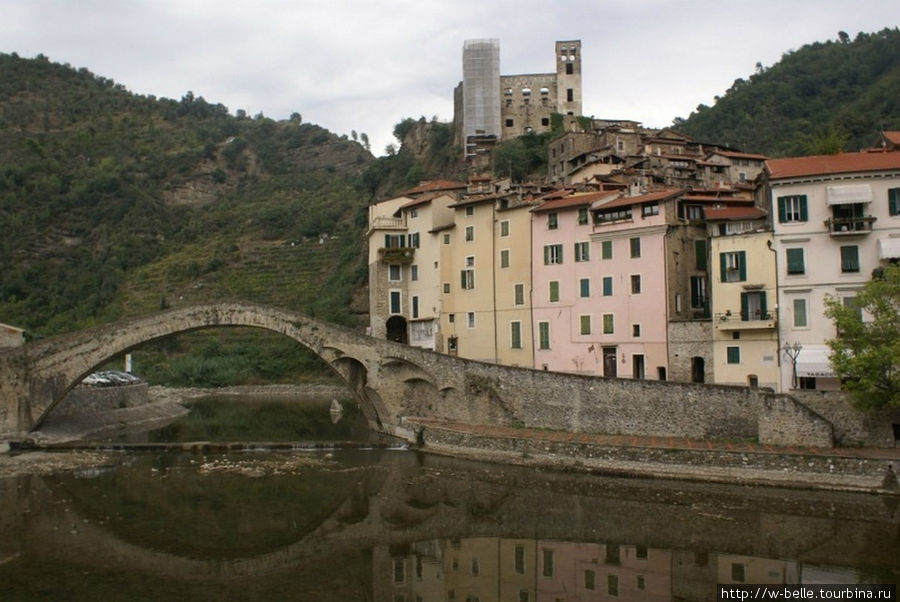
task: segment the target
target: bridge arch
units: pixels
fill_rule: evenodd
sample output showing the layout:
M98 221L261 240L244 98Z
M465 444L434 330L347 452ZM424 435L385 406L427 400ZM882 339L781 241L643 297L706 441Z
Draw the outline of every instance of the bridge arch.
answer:
M369 369L365 361L357 357L358 351L340 327L319 322L300 314L265 306L242 304L219 304L174 309L85 332L51 339L29 350L32 377L29 424L36 429L66 394L86 376L111 359L149 342L192 331L215 327L252 327L282 334L309 349L323 360L342 380L356 399L371 426L380 429L384 407L379 398L370 394L367 384Z

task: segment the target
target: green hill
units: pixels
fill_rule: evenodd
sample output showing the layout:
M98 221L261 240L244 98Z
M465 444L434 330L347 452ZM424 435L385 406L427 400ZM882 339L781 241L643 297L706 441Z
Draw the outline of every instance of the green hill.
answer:
M686 119L675 119L676 128L698 140L714 142L775 157L857 150L874 145L881 130L900 130L900 31L896 27L871 34L861 33L852 40L842 31L836 41L817 42L785 54L778 63L767 69L758 64L757 72L745 79L738 79L712 107L701 105Z
M225 107L187 94L179 101L134 95L110 80L39 57L33 60L0 54L0 227L0 321L26 328L37 336L72 330L169 305L229 298L272 303L350 325L363 321L350 307L354 292L365 283L363 227L369 194L361 185L362 172L375 160L362 146L295 117L281 123L262 117L231 116Z

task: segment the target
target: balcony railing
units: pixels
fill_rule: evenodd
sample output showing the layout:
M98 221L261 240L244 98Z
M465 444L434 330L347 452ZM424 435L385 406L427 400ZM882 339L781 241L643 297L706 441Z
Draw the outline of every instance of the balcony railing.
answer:
M772 312L768 312L757 314L743 315L739 312L727 311L723 313L716 313L713 321L717 330L740 330L773 329L776 327L776 315Z
M873 222L877 219L873 216L862 216L860 217L830 218L824 221L825 225L829 232L833 236L865 235L872 232Z
M400 263L409 263L414 260L415 248L411 247L392 247L388 248L379 248L378 252L381 257L381 260L385 263L397 264Z
M405 219L401 217L377 216L370 221L370 229L406 228Z

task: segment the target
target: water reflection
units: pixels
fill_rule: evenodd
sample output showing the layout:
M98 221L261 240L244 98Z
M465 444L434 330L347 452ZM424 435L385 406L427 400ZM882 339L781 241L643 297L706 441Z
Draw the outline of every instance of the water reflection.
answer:
M900 519L895 498L605 478L466 462L408 452L373 450L327 454L123 455L112 468L51 477L24 477L0 481L0 577L5 599L186 599L438 601L541 600L714 600L717 583L897 582L900 578Z

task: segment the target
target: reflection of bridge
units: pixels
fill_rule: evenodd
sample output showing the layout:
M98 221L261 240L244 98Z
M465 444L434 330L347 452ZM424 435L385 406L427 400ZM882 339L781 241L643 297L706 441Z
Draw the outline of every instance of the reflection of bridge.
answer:
M130 539L128 523L114 529L103 524L104 515L92 513L92 499L73 498L72 493L41 478L25 477L0 484L0 551L9 557L22 554L94 567L99 566L185 580L216 580L234 577L251 578L344 557L375 547L447 538L487 537L642 545L653 548L734 554L844 566L853 558L864 559L869 567L894 567L896 563L898 515L881 497L857 495L824 495L808 492L748 489L705 484L695 485L545 473L506 467L502 474L480 465L455 463L438 457L417 458L413 453L385 453L380 462L367 469L347 499L337 505L324 521L293 543L252 557L212 560L156 550ZM191 504L189 499L171 498L171 504ZM178 512L177 506L161 514Z
M343 379L358 401L372 429L410 439L416 436L405 424L404 417L423 417L477 424L523 425L571 431L702 438L759 438L763 443L831 446L831 424L788 397L745 388L581 376L475 362L370 337L287 310L241 303L220 304L184 307L35 342L0 352L0 436L23 435L37 427L72 387L107 360L152 340L202 328L232 326L255 327L281 333L315 352Z

